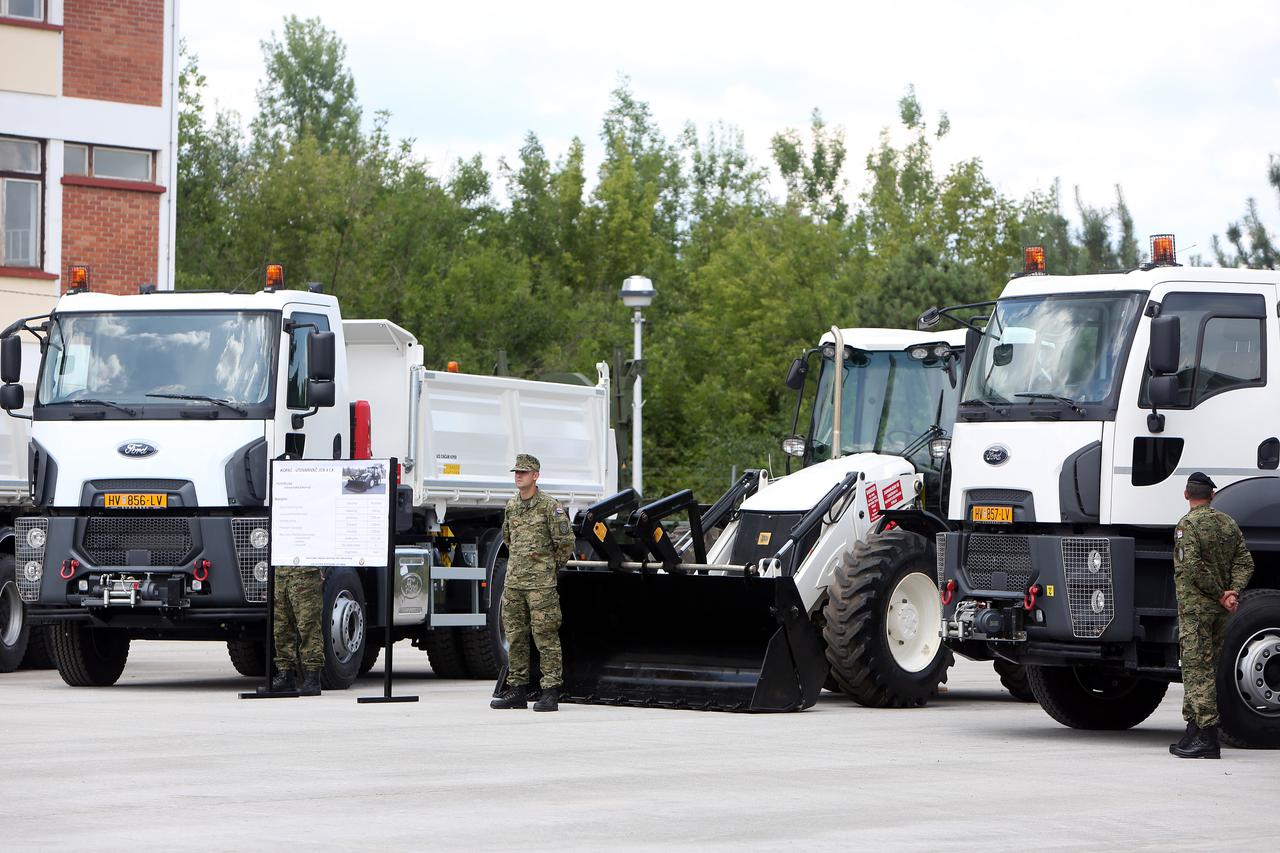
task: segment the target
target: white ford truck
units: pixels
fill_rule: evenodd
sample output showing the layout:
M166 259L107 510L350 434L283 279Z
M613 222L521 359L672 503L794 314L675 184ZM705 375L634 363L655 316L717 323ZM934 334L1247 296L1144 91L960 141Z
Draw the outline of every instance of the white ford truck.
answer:
M270 504L269 467L271 458L396 458L399 462L396 612L384 614L384 570L328 569L325 581L325 687L344 688L375 663L384 625L391 619L396 639L410 638L429 653L437 676L495 677L505 656L496 610L506 568L500 530L503 503L515 492L508 470L516 452L533 452L544 464L541 486L574 513L616 490L616 452L608 420L608 371L602 364L594 387L426 370L415 336L387 320L342 320L335 297L275 287L248 294L213 293L67 294L49 315L17 321L0 335L0 403L14 418L31 411L27 509L8 524L16 589L31 625L47 625L51 656L65 682L74 686L110 685L119 680L133 639L224 640L238 672L263 675ZM39 342L37 379L31 401L18 380L33 367L22 340Z

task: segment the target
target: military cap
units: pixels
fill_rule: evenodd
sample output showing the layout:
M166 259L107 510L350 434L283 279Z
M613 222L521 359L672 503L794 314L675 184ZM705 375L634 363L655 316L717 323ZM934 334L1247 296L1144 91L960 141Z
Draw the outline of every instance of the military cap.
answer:
M517 455L514 466L510 470L514 472L523 471L540 471L540 462L537 457L530 454L521 453Z
M1211 489L1216 489L1216 485L1211 478L1202 472L1196 471L1189 475L1187 482L1188 485L1194 484L1207 486Z

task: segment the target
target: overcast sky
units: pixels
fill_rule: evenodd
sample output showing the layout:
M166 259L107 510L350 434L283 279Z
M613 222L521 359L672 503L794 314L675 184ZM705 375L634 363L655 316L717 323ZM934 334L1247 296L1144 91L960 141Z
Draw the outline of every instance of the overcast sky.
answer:
M1280 5L1272 2L891 2L631 2L332 2L328 0L182 0L179 27L208 79L210 100L250 116L263 66L259 42L281 29L284 16L318 17L344 40L365 114L388 109L394 138L411 137L441 176L455 158L481 153L492 170L500 156L513 160L527 131L536 132L554 159L579 135L598 159L600 121L620 75L628 76L635 96L648 103L668 138L692 120L701 130L719 120L742 129L749 152L767 165L769 140L779 129L805 127L815 106L847 136L851 198L863 185L862 161L884 126L896 124L896 102L912 83L931 124L946 110L953 130L936 148L941 163L977 156L1002 192L1019 198L1060 178L1069 203L1075 184L1091 206L1110 206L1121 183L1140 234L1176 232L1180 253L1209 252L1209 238L1243 213L1246 197L1255 196L1272 230L1280 221L1280 203L1266 182L1267 155L1280 152Z

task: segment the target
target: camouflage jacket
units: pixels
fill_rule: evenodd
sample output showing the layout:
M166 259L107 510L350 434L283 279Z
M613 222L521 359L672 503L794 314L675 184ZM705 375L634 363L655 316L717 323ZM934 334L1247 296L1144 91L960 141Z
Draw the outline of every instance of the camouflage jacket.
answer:
M1175 585L1180 610L1213 613L1225 612L1218 601L1227 589L1242 591L1252 576L1254 565L1239 528L1232 518L1208 506L1196 506L1180 520L1175 530L1174 551Z
M518 495L506 504L503 526L503 540L509 551L505 585L514 589L535 589L555 586L557 570L573 553L574 539L567 513L556 500L539 490L528 500L521 499Z

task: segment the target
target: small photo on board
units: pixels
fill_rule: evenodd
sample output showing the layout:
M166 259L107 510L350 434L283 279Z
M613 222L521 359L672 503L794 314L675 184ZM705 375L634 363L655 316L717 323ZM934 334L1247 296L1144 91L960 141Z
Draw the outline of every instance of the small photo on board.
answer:
M387 476L386 467L382 462L376 464L344 466L342 473L342 486L341 490L343 494L385 494L387 490L386 480Z

